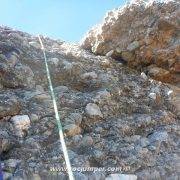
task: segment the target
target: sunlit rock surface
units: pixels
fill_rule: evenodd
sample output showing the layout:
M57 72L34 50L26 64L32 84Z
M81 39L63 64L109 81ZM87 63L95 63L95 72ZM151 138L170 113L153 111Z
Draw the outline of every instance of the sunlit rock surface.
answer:
M113 10L107 13L102 23L96 26L91 30L87 34L82 41L82 47L98 55L105 55L121 61L123 59L129 66L145 72L153 78L160 81L178 84L180 87L180 75L179 77L180 69L180 26L179 22L180 10L180 2L177 0L161 0L163 1L155 0L134 0L125 6Z
M77 168L82 167L82 172L74 172L76 179L114 179L118 177L126 179L153 179L151 177L164 179L169 178L178 179L179 128L178 117L179 115L178 104L178 87L174 88L155 80L151 79L144 74L129 68L124 64L105 56L97 56L83 49L76 44L69 44L58 40L54 40L47 38L42 38L45 48L61 120L69 156L72 166ZM58 167L65 166L57 125L54 114L54 109L49 90L44 61L38 38L22 32L5 27L0 27L0 34L0 150L0 154L3 173L5 178L20 179L67 179L67 174L63 171L59 171ZM137 47L137 42L127 47L130 49ZM92 169L87 173L87 168L94 168L94 173ZM97 168L101 168L100 172Z

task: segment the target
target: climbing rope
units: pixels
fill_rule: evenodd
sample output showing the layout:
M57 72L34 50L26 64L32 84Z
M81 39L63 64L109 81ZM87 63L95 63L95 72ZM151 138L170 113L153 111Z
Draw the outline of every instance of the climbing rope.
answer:
M74 180L74 178L70 162L68 154L67 149L65 142L63 133L62 128L62 126L59 113L58 112L57 104L54 91L51 79L51 77L49 69L46 55L44 46L41 38L39 34L38 37L38 38L41 45L41 48L43 52L45 64L46 69L47 77L49 84L51 94L53 102L54 109L55 113L55 117L57 122L59 134L60 141L61 143L64 156L67 169L68 175L70 180Z

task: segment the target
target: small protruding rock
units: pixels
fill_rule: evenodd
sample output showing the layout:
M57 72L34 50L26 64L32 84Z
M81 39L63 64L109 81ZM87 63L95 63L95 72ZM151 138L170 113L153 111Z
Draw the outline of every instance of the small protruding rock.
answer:
M13 117L12 116L11 121L14 126L15 134L20 137L23 137L25 135L24 132L27 131L30 126L30 120L28 115L17 115Z
M149 94L149 97L154 100L156 100L156 93L153 93L153 92Z
M37 122L39 119L38 115L36 114L31 114L30 117L31 122Z
M73 123L74 122L76 125L80 125L82 121L82 115L79 113L71 113L69 117L70 121L71 119Z
M93 144L93 140L91 136L85 136L84 138L83 136L82 142L82 146L85 146L83 147L87 146L91 146Z
M105 180L137 180L137 176L136 175L126 174L111 174L107 177L106 178Z
M154 132L150 137L150 142L156 142L154 141L164 142L162 141L167 142L169 137L167 132L165 131L161 131L163 132Z
M94 102L96 102L109 99L111 96L111 94L106 90L102 90L104 91L99 91L95 97Z
M114 51L115 50L113 50L109 51L106 55L107 57L111 57L113 55Z
M148 79L147 75L143 72L142 71L141 76L144 80L147 80Z
M49 60L50 64L55 65L53 66L57 67L59 63L59 59L57 58L52 58L50 59Z
M63 93L68 92L69 88L66 86L57 86L59 87L55 87L54 90L55 92L59 93Z
M64 128L64 131L67 136L73 136L77 135L81 133L81 128L78 126L74 124L68 124L70 125L66 125Z
M138 41L136 41L132 42L132 43L128 45L127 50L129 51L133 51L138 48L140 47L138 46L140 46Z
M0 93L0 118L4 117L18 114L18 111L19 113L21 107L19 101L18 103L18 98L17 100L16 96L6 93L2 93L1 95Z
M89 103L89 105L88 103L85 110L87 115L91 118L100 117L98 118L103 118L103 115L100 109L97 105L93 103Z
M29 42L30 45L38 49L40 49L41 48L40 43L33 41Z
M97 75L94 71L92 72L88 72L81 75L81 78L85 80L86 79L97 79L98 76Z

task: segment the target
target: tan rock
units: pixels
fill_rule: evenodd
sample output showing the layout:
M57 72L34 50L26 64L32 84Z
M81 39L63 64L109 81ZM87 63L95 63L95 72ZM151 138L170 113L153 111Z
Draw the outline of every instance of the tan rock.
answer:
M148 74L155 79L161 81L168 82L172 82L173 78L172 74L170 73L171 72L162 68L151 66L149 67L148 68Z
M108 57L117 58L113 55L118 52L118 56L122 57L124 60L128 61L128 65L139 69L144 66L148 66L151 64L156 64L157 67L162 68L161 72L156 74L152 74L155 79L171 83L180 82L180 79L177 72L180 72L180 67L178 61L180 52L179 39L180 41L179 30L180 26L178 21L179 13L180 6L179 1L175 0L163 1L159 2L158 0L149 1L141 0L134 0L130 2L132 3L126 5L121 8L114 9L107 14L102 23L91 30L85 37L81 44L83 48L90 50L94 53L100 55L107 55Z
M69 124L64 127L64 131L67 136L74 136L81 133L81 128L78 126L74 124Z

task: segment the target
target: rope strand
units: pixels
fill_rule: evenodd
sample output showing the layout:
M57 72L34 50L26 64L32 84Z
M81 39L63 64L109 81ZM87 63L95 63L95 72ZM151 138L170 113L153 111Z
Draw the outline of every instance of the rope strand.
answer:
M43 52L45 63L46 71L50 89L53 102L54 109L55 113L55 117L57 122L59 134L60 141L61 143L64 156L66 165L69 178L69 180L74 180L74 178L70 162L68 154L67 149L65 142L63 133L62 128L62 126L59 113L58 112L57 104L54 91L51 79L51 75L50 74L48 65L47 60L47 59L44 46L41 38L40 35L38 35L39 41L41 45L41 48Z

